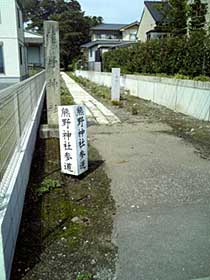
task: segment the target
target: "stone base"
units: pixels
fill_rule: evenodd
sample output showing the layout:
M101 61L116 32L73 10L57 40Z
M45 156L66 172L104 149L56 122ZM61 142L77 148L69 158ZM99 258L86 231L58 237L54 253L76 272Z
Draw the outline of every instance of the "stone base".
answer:
M46 124L47 125L41 125L39 133L40 138L43 139L55 138L59 138L59 128L55 126L55 127L50 126Z

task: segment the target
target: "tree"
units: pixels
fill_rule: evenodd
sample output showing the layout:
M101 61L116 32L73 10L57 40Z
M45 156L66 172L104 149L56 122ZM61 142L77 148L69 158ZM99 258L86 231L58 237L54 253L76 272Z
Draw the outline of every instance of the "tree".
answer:
M204 28L206 24L206 18L207 8L207 4L201 2L201 0L194 0L194 1L190 6L190 11L189 13L190 17L189 28L190 32L199 31L203 30L204 32Z
M48 20L55 20L59 22L60 38L60 50L61 64L66 70L69 64L79 57L80 53L80 46L90 40L90 28L102 22L104 18L95 16L93 17L85 16L85 13L81 9L79 2L75 0L71 0L67 2L63 0L22 0L25 8L24 12L24 16L25 22L28 22L28 26L27 29L34 31L43 32L43 21Z
M169 11L170 18L169 25L169 29L171 30L171 34L174 36L182 36L187 34L187 30L188 14L188 0L169 0L169 4L171 5L171 9Z

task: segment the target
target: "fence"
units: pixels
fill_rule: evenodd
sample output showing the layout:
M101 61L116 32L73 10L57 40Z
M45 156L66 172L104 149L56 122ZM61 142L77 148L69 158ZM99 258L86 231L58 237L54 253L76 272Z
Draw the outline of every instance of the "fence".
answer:
M15 151L20 152L21 150L21 143L28 128L30 124L33 119L34 112L36 108L39 99L45 85L45 71L43 71L38 74L26 80L8 88L4 90L0 91L0 194L2 193L3 183L2 183L5 172Z
M121 87L129 90L131 95L145 99L164 106L175 111L194 117L201 120L210 121L210 83L206 82L187 80L182 80L149 76L135 75L122 75L121 78ZM112 75L113 74L106 72L80 71L76 71L76 76L80 76L88 79L96 83L110 87L111 87Z

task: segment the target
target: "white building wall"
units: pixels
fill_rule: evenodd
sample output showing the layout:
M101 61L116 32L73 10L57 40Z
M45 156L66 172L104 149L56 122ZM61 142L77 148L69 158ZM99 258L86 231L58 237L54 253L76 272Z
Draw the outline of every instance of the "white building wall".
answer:
M123 40L126 41L130 41L131 40L130 35L132 34L136 34L137 37L137 33L138 29L136 26L135 28L131 28L126 30L122 32L123 36Z
M4 64L5 74L1 74L0 72L0 81L6 81L15 82L19 80L20 80L21 73L20 75L19 58L19 47L18 40L9 38L10 39L6 39L0 40L3 41L3 50Z
M146 7L145 7L143 12L142 19L141 19L137 35L138 40L144 42L147 40L147 36L146 33L154 28L156 25L155 21Z
M21 28L18 27L18 22L17 7L20 11L20 18L22 21L22 13L18 5L15 0L1 0L0 3L1 22L0 25L0 43L2 44L3 48L4 67L5 73L0 75L0 81L6 81L10 80L13 81L17 81L23 79L27 74L27 70L25 58L24 45L24 39L23 24L21 24ZM22 47L23 64L20 65L19 45L23 46Z
M16 19L17 31L19 47L20 45L22 49L22 65L20 62L20 53L19 56L20 74L21 80L25 78L27 78L26 77L28 73L27 61L27 57L26 52L24 38L24 30L23 19L23 15L20 7L15 0L16 4ZM20 23L20 28L18 25L18 13L19 11Z
M93 47L92 49L91 47L91 51L89 48L88 57L88 61L91 62L95 62L95 52L97 49L97 47ZM91 55L92 52L92 57Z

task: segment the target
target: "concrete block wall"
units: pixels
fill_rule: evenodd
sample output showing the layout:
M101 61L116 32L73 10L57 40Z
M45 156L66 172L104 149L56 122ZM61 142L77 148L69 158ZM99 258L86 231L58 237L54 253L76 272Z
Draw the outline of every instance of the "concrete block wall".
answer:
M188 80L180 80L168 78L155 77L151 76L131 75L122 75L121 78L121 87L129 90L131 95L145 99L164 106L175 111L183 113L201 120L210 121L210 82L204 82ZM81 76L99 84L111 87L111 73L102 72L104 73L97 72L85 71L77 71L74 73L78 76Z
M9 179L8 180L9 187L5 195L2 208L0 210L0 229L1 227L0 236L0 280L9 280L11 271L13 258L21 219L24 202L25 194L28 183L30 173L30 169L38 130L43 106L45 94L45 87L44 87L34 114L32 121L26 129L26 133L22 140L21 146L22 148L21 152L16 152L10 162L10 166L6 169L8 170L4 177Z

